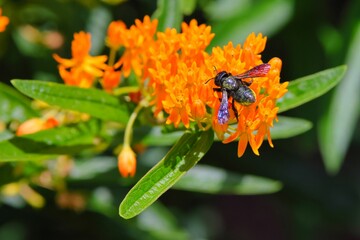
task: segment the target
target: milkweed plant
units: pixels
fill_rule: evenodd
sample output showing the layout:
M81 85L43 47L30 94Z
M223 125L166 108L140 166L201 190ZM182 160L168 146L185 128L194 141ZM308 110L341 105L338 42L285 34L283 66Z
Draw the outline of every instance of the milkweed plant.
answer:
M118 178L130 178L139 179L123 199L119 208L120 216L127 219L138 215L172 187L185 190L212 193L252 194L276 192L281 188L281 183L270 179L254 177L247 187L246 182L228 183L226 190L220 187L222 169L198 164L201 159L206 164L207 153L215 140L224 144L237 142L237 149L233 149L233 158L241 158L246 150L260 156L262 144L268 144L276 151L274 139L292 137L309 129L312 124L303 119L280 116L279 114L303 104L327 92L340 81L346 70L345 66L336 67L294 80L281 79L282 61L279 57L264 59L261 54L266 50L267 37L260 33L250 33L241 45L230 41L224 46L208 47L215 36L209 25L198 23L195 19L181 23L181 30L169 27L162 31L158 29L159 20L146 16L128 27L122 20L112 21L108 26L104 42L108 49L108 55L91 55L92 34L85 31L74 32L71 44L71 57L67 58L57 53L53 54L62 83L35 80L15 79L11 81L14 88L1 84L2 102L7 101L8 120L2 124L2 136L0 144L0 158L2 163L7 162L17 163L13 169L16 177L1 188L1 195L18 195L34 207L42 207L46 201L34 186L41 186L58 192L58 204L66 204L72 199L73 208L81 209L83 199L67 189L65 179L70 177L78 158L102 160L103 153L110 153L117 158ZM137 157L149 148L157 146L171 146L170 150L142 177L137 172ZM259 74L233 78L237 87L233 89L224 84L219 86L217 78L220 72L236 77L266 62L266 70ZM233 100L240 84L254 95L253 102L245 104ZM2 16L0 10L0 31L5 31L10 18ZM33 164L33 168L41 168L35 175L24 171L24 164ZM226 121L219 121L219 116L226 116ZM237 92L237 96L242 96L242 92ZM24 117L17 120L19 114Z

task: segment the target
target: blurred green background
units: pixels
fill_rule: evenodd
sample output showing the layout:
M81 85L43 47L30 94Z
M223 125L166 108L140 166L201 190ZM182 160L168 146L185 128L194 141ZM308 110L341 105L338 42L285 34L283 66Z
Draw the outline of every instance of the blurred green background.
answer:
M241 44L250 32L261 32L269 37L263 56L265 62L276 56L283 60L282 81L287 81L342 64L348 64L348 73L337 88L318 99L283 114L310 120L314 125L310 131L294 138L274 141L274 150L265 143L260 150L261 156L257 157L249 151L240 159L236 158L236 143L226 144L216 143L202 160L203 164L217 166L239 173L253 174L278 180L283 183L283 189L277 193L269 195L249 196L215 195L175 190L171 190L164 194L156 204L134 219L124 220L118 216L118 206L129 189L153 164L149 159L159 160L166 152L167 148L151 148L139 155L137 177L133 179L121 179L116 168L115 157L110 153L100 159L80 160L76 163L92 173L80 172L76 181L67 181L68 188L81 193L87 200L85 209L78 211L60 208L56 203L56 193L46 189L36 189L48 200L44 208L34 209L17 199L2 198L0 209L0 239L325 239L360 239L360 162L358 157L360 144L360 129L358 124L360 80L360 1L354 0L343 1L275 0L255 0L225 1L201 0L161 1L131 0L124 2L113 0L62 0L15 0L9 1L0 1L3 12L12 21L5 32L0 33L0 81L8 84L13 78L34 79L60 82L56 64L51 55L55 52L64 57L70 57L70 46L73 33L82 30L91 32L93 41L92 54L108 53L103 41L109 21L121 19L130 27L136 18L142 19L146 15L168 18L160 28L168 26L178 27L182 19L187 22L194 17L200 23L210 24L216 35L211 46L223 46L229 41ZM17 178L9 175L9 169L16 165L1 164L0 169L0 186Z

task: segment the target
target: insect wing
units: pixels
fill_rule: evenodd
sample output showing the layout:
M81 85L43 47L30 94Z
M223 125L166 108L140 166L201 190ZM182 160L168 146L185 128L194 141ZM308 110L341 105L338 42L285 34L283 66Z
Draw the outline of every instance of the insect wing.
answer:
M234 77L238 79L250 78L261 77L266 76L266 75L269 71L271 67L271 65L266 63L264 64L263 64L256 66L253 68L241 74L235 75Z
M228 95L226 90L223 90L222 93L222 97L221 104L219 108L218 115L217 113L218 122L221 124L226 124L224 123L228 122L230 116L228 106Z

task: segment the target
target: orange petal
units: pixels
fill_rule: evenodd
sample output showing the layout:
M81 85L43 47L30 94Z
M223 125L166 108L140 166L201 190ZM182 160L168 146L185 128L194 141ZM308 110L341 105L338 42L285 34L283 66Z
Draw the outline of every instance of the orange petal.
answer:
M248 139L246 134L242 134L240 137L238 144L238 153L237 153L239 158L243 155L246 149L248 143Z

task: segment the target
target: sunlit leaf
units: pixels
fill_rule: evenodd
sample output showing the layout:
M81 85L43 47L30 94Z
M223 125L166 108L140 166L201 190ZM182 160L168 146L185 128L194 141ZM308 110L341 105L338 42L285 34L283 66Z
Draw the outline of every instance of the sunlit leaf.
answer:
M183 190L216 194L231 194L238 195L261 194L267 194L276 192L280 190L282 186L280 182L262 177L251 175L243 175L230 172L224 169L199 164L193 168L175 184L173 188Z
M148 207L166 191L172 186L189 170L202 158L209 149L212 144L214 135L212 131L200 132L186 132L172 148L164 158L157 164L131 189L122 202L119 208L119 215L127 219L136 216Z
M0 162L13 161L27 161L47 159L48 158L63 154L73 154L81 152L83 150L94 146L94 141L99 131L99 127L97 121L91 121L89 122L55 128L42 131L36 133L13 138L0 142Z
M118 99L101 90L95 89L86 89L68 85L34 80L11 80L12 84L21 92L35 99L41 100L48 103L48 104L58 106L63 108L77 111L89 114L100 119L117 121L125 124L128 120L128 115L126 107L120 103Z
M327 92L331 89L338 84L343 77L346 71L346 66L339 66L332 68L291 81L290 82L288 87L288 91L282 98L278 100L277 105L280 109L279 108L279 112L283 112L301 105L314 99L322 95Z
M321 120L319 126L319 139L321 152L324 158L324 163L328 173L335 174L339 171L354 132L359 115L359 108L360 96L359 92L360 88L360 69L359 65L360 61L360 22L356 27L354 36L348 50L346 62L348 66L348 71L340 85L336 88L329 107L326 113Z
M270 129L272 139L280 139L293 137L297 135L301 134L307 131L312 128L312 123L309 121L304 119L289 117L279 116L278 118L278 122L274 122L274 127Z

